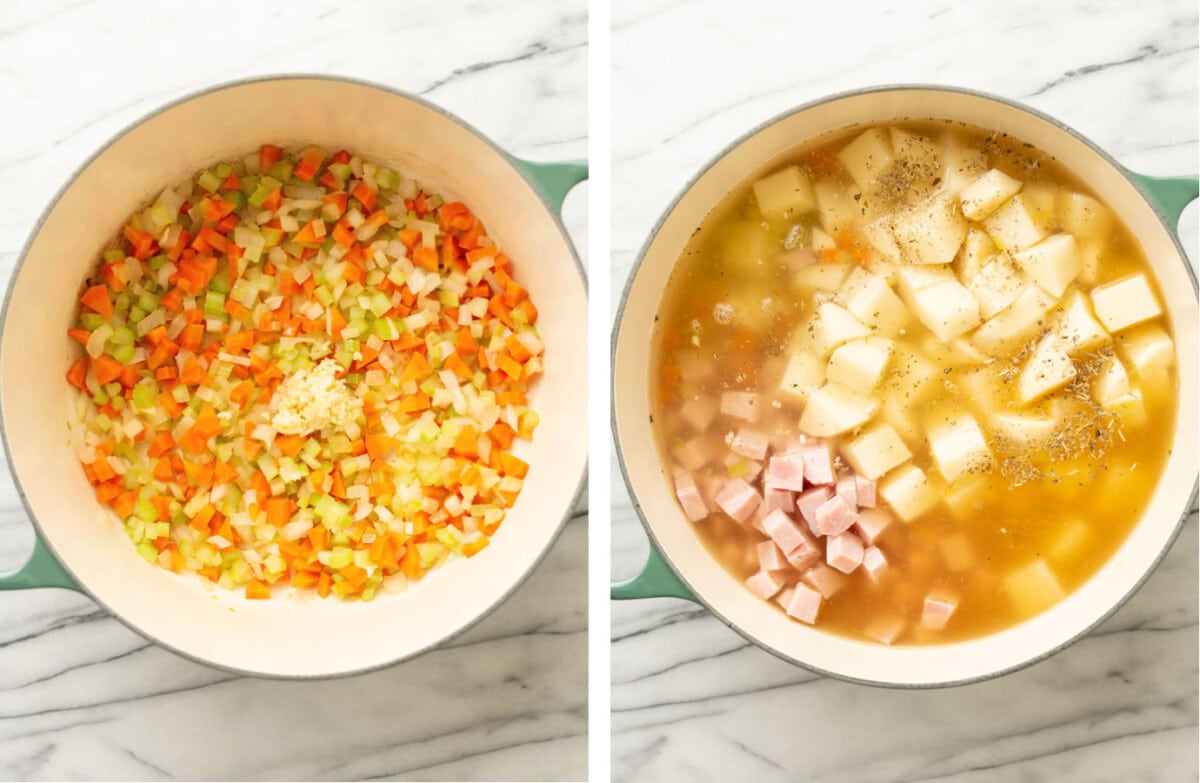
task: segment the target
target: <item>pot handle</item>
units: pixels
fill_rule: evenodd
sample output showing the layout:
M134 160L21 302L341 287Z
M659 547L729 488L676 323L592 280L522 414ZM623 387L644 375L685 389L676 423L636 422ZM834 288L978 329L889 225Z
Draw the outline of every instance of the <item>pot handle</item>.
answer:
M0 573L0 590L12 590L51 587L63 588L81 592L80 588L60 564L41 539L35 536L33 549L27 561L20 567L12 571Z
M699 602L686 585L682 582L652 543L645 563L639 572L631 578L612 582L610 586L610 599L619 600L662 597L674 597Z
M534 162L512 157L514 164L534 185L552 209L557 213L561 213L562 205L569 191L576 185L589 177L588 163L584 161L546 162Z
M1154 177L1129 171L1129 176L1149 198L1167 220L1171 227L1177 229L1180 216L1188 204L1200 197L1200 177L1194 175L1179 177Z

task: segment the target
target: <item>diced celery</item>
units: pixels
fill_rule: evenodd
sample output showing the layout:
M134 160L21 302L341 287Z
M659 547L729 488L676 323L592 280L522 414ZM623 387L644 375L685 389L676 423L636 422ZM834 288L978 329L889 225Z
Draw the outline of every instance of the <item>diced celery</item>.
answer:
M354 551L345 547L334 547L331 551L329 561L329 566L334 569L339 569L349 565L354 561Z
M278 245L283 235L283 230L275 228L265 227L261 229L264 240L266 246L271 247Z
M116 298L113 305L115 310L119 312L127 312L132 303L130 295L126 292L122 291Z
M229 275L227 271L222 270L213 276L209 284L209 288L214 291L224 294L228 294L230 290L231 286Z
M290 161L283 159L272 165L268 171L270 176L280 181L280 183L285 182L292 178L293 165Z
M239 212L245 208L246 204L246 199L244 194L240 191L225 191L221 193L222 199L234 205L234 210Z
M114 345L132 345L135 341L136 337L133 331L127 327L116 327L108 341Z
M216 317L224 314L225 295L216 291L210 290L205 293L204 307L206 314Z
M111 355L114 359L123 364L129 363L132 359L136 350L133 345L117 345L112 348Z
M82 313L80 316L80 322L83 328L92 332L108 322L105 317L95 313Z
M170 261L166 254L159 254L149 259L148 263L151 271L157 272Z
M147 563L156 564L158 557L158 551L151 542L142 542L137 545L137 552Z
M375 291L370 298L370 310L377 318L382 316L392 309L392 302L390 297L380 291Z
M399 187L400 181L399 175L395 172L386 168L381 168L376 173L375 178L377 183L381 189L390 190L395 190Z
M212 172L205 170L197 178L197 184L210 193L216 192L219 188L224 178L218 176Z
M125 259L126 255L124 251L120 249L112 249L104 251L103 256L104 260L109 263L114 263L122 261Z
M147 313L152 311L158 308L160 300L160 296L147 292L143 292L139 298L136 306Z
M109 403L113 408L114 410L119 411L123 410L125 405L125 399L121 396L111 396ZM130 347L131 353L133 349Z
M279 475L278 467L274 459L268 454L264 453L257 461L258 466L266 478L270 481Z
M401 333L398 323L395 319L387 318L380 318L374 322L372 331L375 335L384 340L395 340L399 338Z
M228 178L233 171L232 166L227 162L221 162L216 165L213 170L214 174L222 180Z
M145 381L135 386L132 395L134 406L140 410L145 410L151 408L156 404L157 392L157 385L152 381Z
M349 179L352 173L351 165L345 164L330 164L327 169L339 180L343 182Z
M260 208L273 191L261 182L259 182L251 193L247 200L250 205Z
M128 320L132 323L137 324L148 315L146 309L136 305L131 307L128 313ZM157 308L149 308L153 310Z

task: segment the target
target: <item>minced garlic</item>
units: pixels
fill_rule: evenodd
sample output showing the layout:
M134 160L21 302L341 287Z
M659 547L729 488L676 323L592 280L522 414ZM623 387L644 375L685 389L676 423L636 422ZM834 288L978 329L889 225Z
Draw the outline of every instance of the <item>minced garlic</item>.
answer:
M271 400L272 424L279 433L305 435L332 425L344 429L351 425L362 412L362 404L336 376L341 367L337 362L326 358L311 370L295 372L283 382Z

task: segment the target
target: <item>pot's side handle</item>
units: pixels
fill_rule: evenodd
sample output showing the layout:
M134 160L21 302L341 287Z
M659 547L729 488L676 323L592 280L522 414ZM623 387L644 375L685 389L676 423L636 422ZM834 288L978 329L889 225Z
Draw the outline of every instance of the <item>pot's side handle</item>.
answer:
M1159 209L1172 227L1177 228L1179 219L1185 207L1200 196L1200 177L1195 175L1179 177L1153 177L1129 171L1131 177Z
M527 161L513 156L512 161L533 183L543 195L548 203L555 212L561 212L562 205L569 191L576 185L589 177L587 161L543 162Z
M663 597L675 597L697 602L696 598L689 589L666 563L656 548L651 544L648 557L640 572L630 579L613 582L610 587L610 595L612 599L618 600Z
M35 536L33 551L25 563L16 570L0 573L0 590L11 590L50 587L57 587L76 591L80 591L79 587L59 563L40 538Z

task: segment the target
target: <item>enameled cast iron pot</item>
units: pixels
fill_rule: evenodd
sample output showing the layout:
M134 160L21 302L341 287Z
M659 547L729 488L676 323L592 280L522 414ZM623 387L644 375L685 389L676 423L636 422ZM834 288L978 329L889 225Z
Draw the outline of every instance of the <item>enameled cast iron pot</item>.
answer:
M1197 177L1159 179L1133 174L1072 129L1032 109L987 95L942 87L896 85L843 94L802 106L749 132L703 169L666 211L643 248L624 293L613 338L613 427L624 477L651 540L650 558L637 576L613 585L614 599L672 596L698 601L749 640L793 663L848 680L900 687L926 687L964 683L991 677L1022 667L1062 649L1108 616L1142 584L1169 548L1194 497L1197 480L1197 368L1198 358L1196 281L1173 229L1183 208L1197 196ZM842 638L793 621L748 591L708 554L676 503L650 427L650 367L653 324L668 276L689 237L708 213L733 188L774 168L803 142L855 126L930 118L962 122L1007 133L1049 153L1090 184L1124 221L1145 250L1160 284L1175 332L1180 404L1170 462L1140 522L1110 561L1082 587L1050 610L1013 628L975 640L936 646L888 647Z
M384 666L426 651L485 616L521 583L554 542L582 481L588 451L578 423L587 417L581 379L586 378L586 294L581 268L557 214L567 191L587 175L584 163L534 164L510 157L472 127L427 102L381 86L329 77L285 76L217 86L168 105L130 127L88 160L51 203L24 248L5 305L0 343L0 404L4 439L19 492L38 534L33 555L23 567L0 577L0 589L53 586L83 591L135 631L189 658L253 675L301 678L338 676ZM195 575L176 575L142 562L119 526L100 522L98 504L74 455L67 428L70 390L63 375L78 352L66 335L84 281L97 261L98 252L134 210L165 188L220 160L252 151L264 143L342 148L391 164L436 191L467 202L516 265L517 276L539 306L539 328L546 347L546 371L529 398L542 419L535 438L519 455L531 464L526 486L491 546L472 559L450 562L404 592L363 604L290 595L267 601L246 601L240 592L217 589Z

